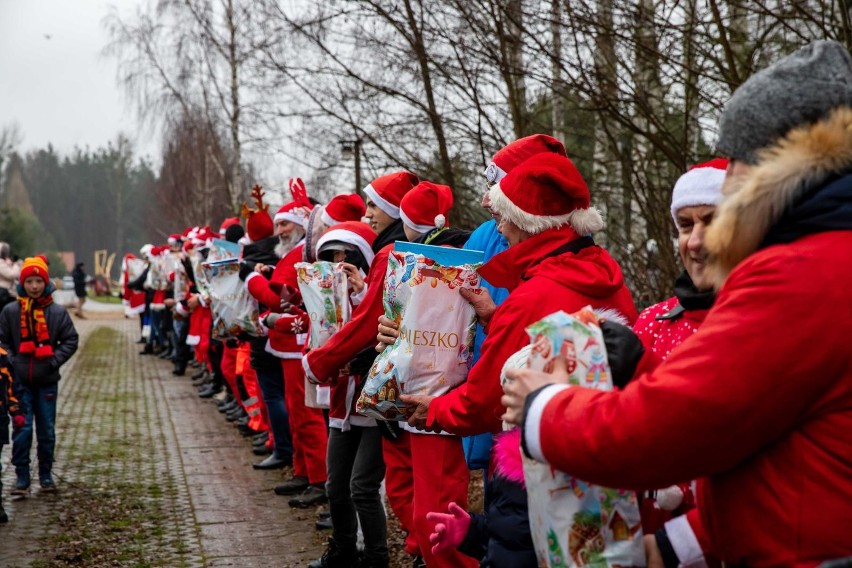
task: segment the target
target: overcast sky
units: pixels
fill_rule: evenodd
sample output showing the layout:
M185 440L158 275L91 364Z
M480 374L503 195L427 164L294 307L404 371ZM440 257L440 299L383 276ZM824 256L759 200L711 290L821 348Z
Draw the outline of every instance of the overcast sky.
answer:
M127 104L116 82L116 64L114 59L101 56L100 52L109 39L101 22L112 4L118 6L122 13L133 11L143 0L0 0L0 128L16 123L23 137L19 150L27 150L52 144L63 154L70 152L75 146L95 148L104 146L122 131L134 142L138 154L149 155L156 154L157 141L147 134L140 136L131 107Z

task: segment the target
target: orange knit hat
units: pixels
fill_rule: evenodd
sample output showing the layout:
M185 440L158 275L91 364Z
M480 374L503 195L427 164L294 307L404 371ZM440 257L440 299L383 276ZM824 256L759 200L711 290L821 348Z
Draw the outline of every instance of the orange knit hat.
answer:
M33 257L29 257L25 259L20 273L20 282L22 285L29 276L37 276L42 278L46 284L49 280L48 267L46 257L42 255L38 255Z

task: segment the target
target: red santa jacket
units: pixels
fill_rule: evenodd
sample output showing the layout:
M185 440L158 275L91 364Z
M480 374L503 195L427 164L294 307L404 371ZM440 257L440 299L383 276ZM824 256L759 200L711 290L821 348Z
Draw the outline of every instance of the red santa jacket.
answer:
M302 261L304 244L299 244L277 262L269 281L259 273L252 273L246 279L245 284L250 294L272 312L281 313L281 291L286 287L292 295L291 300L292 306L289 313L285 313L276 322L274 328L269 330L269 338L266 351L280 358L289 359L301 359L306 343L309 321L308 315L296 306L300 301L295 268L295 264Z
M339 371L360 352L376 344L378 317L384 314L382 298L389 254L395 245L391 243L380 250L373 259L366 279L367 290L351 320L347 323L321 347L308 352L303 361L303 366L310 379L321 382L327 382L338 375Z
M683 310L676 296L647 308L641 313L634 326L634 330L649 354L645 359L640 369L650 371L658 364L667 358L672 351L697 331L709 311L705 309ZM665 522L692 509L695 505L693 482L686 482L661 490L669 496L674 496L679 488L681 494L680 503L661 497L659 504L656 491L644 492L641 496L642 529L645 534L653 534L663 526ZM670 501L671 505L665 502Z
M509 296L496 310L486 330L487 335L481 349L481 357L471 371L466 382L450 392L431 401L427 423L430 427L438 425L443 429L457 435L473 435L485 432L498 432L502 429L500 417L505 410L500 401L503 393L499 374L507 358L530 342L525 327L556 311L574 312L586 306L615 309L631 323L636 320L637 312L618 265L603 248L592 244L581 250L548 256L552 252L569 242L576 241L577 235L570 228L549 230L525 240L492 258L479 272L490 284L511 290Z
M804 237L792 243L766 248L747 257L731 273L701 327L652 373L642 375L620 392L603 392L557 385L547 386L528 400L524 427L525 445L532 456L592 483L638 489L660 487L707 476L698 487L698 514L711 553L725 562L755 566L814 566L824 560L852 554L852 393L852 368L848 354L848 333L852 326L852 299L846 286L827 284L852 281L852 263L838 260L852 258L852 231L833 231Z

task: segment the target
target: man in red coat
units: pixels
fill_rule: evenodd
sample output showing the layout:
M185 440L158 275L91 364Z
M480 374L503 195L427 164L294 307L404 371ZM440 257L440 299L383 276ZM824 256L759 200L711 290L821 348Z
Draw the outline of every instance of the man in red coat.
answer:
M645 490L699 478L695 527L702 548L730 565L811 567L830 559L852 555L852 365L847 333L852 326L852 299L847 286L852 276L852 153L852 57L844 46L828 40L808 45L748 79L733 95L721 117L718 150L731 159L721 202L705 238L708 256L705 274L720 292L699 331L675 350L661 366L631 382L623 391L604 392L561 385L565 374L546 375L525 370L508 373L513 380L504 399L508 420L522 425L524 446L530 456L592 483ZM677 565L682 557L671 547L659 548L665 565Z
M402 399L412 406L411 425L434 430L442 429L460 436L500 431L502 414L500 372L507 358L529 342L525 327L556 311L576 311L588 305L615 310L632 323L636 318L637 312L618 265L603 248L597 246L589 235L603 228L603 221L597 210L591 207L589 191L582 177L569 158L549 152L535 155L516 167L489 190L488 200L501 232L509 242L509 248L493 258L478 271L493 286L508 288L511 295L496 309L481 300L473 300L486 334L479 360L461 386L440 397L406 396Z

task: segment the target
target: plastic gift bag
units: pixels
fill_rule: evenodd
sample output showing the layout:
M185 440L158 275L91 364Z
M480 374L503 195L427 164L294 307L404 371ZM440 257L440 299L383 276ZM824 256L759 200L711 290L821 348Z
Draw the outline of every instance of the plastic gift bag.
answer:
M237 258L240 258L241 247L239 244L220 239L212 239L207 258L207 262L216 262L221 260Z
M482 264L483 252L398 242L389 257L383 300L386 316L400 324L400 337L378 356L369 372L356 406L356 411L365 416L385 420L405 420L404 405L397 400L399 394L440 396L466 380L475 331L475 314L473 308L459 293L460 288L479 290L480 280L476 269Z
M524 471L528 497L530 523L535 549L540 565L552 568L591 566L605 568L619 566L645 566L639 508L635 492L602 487L584 482L565 473L553 470L549 464L537 462L524 456ZM527 328L531 341L527 366L536 370L550 371L557 356L565 358L570 376L570 385L607 391L613 388L602 334L595 315L589 307L572 315L562 312L552 314Z
M306 310L310 318L310 340L309 347L313 349L320 347L347 322L351 319L351 307L349 299L347 275L335 263L321 261L313 263L300 262L295 264L299 289Z
M201 265L210 284L211 308L213 323L211 336L216 339L226 339L238 336L241 332L254 336L260 336L265 335L259 320L259 309L257 301L249 294L243 282L239 277L239 262L236 258L213 262L208 262Z

